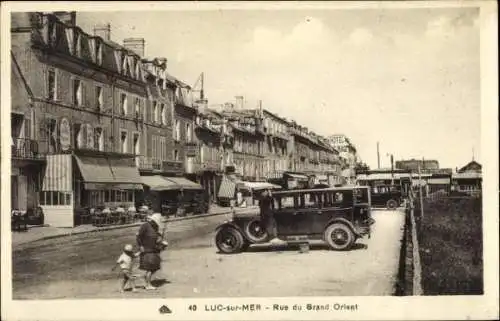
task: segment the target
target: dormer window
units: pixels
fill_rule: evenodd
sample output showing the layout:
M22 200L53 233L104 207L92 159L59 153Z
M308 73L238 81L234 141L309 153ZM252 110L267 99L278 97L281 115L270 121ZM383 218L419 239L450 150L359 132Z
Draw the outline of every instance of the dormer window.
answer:
M74 37L74 45L75 47L74 52L77 57L81 57L81 36L78 31L75 30Z
M96 49L95 47L96 53L95 52L96 57L96 62L98 65L102 65L102 43L98 40L96 40Z
M122 50L121 54L122 62L122 72L125 76L127 74L128 68L128 64L126 55Z

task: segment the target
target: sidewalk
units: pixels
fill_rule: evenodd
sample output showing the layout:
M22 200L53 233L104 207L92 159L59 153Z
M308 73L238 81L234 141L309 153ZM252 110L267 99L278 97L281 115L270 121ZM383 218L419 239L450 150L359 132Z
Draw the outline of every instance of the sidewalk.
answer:
M46 226L30 226L26 232L12 232L12 246L15 246L41 240L54 238L73 235L116 229L120 229L137 226L138 226L144 222L135 222L135 223L119 225L114 225L99 227L94 226L89 224L77 226L73 228L65 228ZM183 220L195 219L210 216L226 214L230 213L232 210L228 207L221 207L216 205L212 205L208 213L197 215L190 215L185 217L181 217L165 219L164 222L178 221ZM237 212L250 209L248 208L244 209L236 209Z

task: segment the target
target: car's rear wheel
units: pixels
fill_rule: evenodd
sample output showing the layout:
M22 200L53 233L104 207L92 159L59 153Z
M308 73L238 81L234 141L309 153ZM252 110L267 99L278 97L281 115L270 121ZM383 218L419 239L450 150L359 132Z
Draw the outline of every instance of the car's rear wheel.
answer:
M387 201L386 205L387 209L391 210L397 208L398 204L396 200L392 199L391 199Z
M261 243L265 242L268 238L268 234L262 221L258 219L253 219L246 224L245 228L245 232L247 237L251 242L256 243Z
M353 232L350 227L345 224L341 223L333 223L327 227L324 233L324 238L326 242L327 242L331 249L340 251L349 249L355 242L356 238Z
M226 254L238 253L243 249L244 245L244 241L243 236L237 229L230 227L225 227L217 232L216 237L216 245L220 252Z

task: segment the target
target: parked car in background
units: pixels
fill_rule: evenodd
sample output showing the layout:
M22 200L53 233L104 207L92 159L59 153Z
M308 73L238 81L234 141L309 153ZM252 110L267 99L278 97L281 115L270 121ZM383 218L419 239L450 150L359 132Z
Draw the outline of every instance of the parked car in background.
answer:
M311 240L324 240L332 250L348 250L354 245L357 239L370 234L370 226L375 222L371 215L371 201L369 187L356 186L354 187L326 188L278 191L272 193L272 210L276 223L278 238L290 243L296 243L298 239L307 242ZM216 230L215 243L221 253L235 253L246 250L251 245L269 242L269 237L261 221L258 210L240 213L233 213L233 218L219 226Z
M373 207L384 207L388 209L394 209L398 207L402 204L403 200L403 196L402 191L400 185L377 185L372 187L371 188L371 201Z

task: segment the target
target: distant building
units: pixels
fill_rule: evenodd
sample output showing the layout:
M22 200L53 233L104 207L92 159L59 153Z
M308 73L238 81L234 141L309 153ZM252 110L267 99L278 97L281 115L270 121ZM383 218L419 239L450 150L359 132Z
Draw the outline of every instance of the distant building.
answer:
M465 193L472 195L480 195L482 188L482 165L477 162L473 160L465 165L452 175L452 190Z
M343 134L336 134L328 137L327 139L331 146L338 151L342 163L342 175L344 179L347 184L353 184L356 180L356 165L358 158L357 151L354 145L352 144L347 136Z
M439 169L439 162L436 160L415 159L411 159L409 160L405 160L395 161L395 168L408 170L416 172L417 172L419 168L419 166L421 171L431 170L435 170Z

